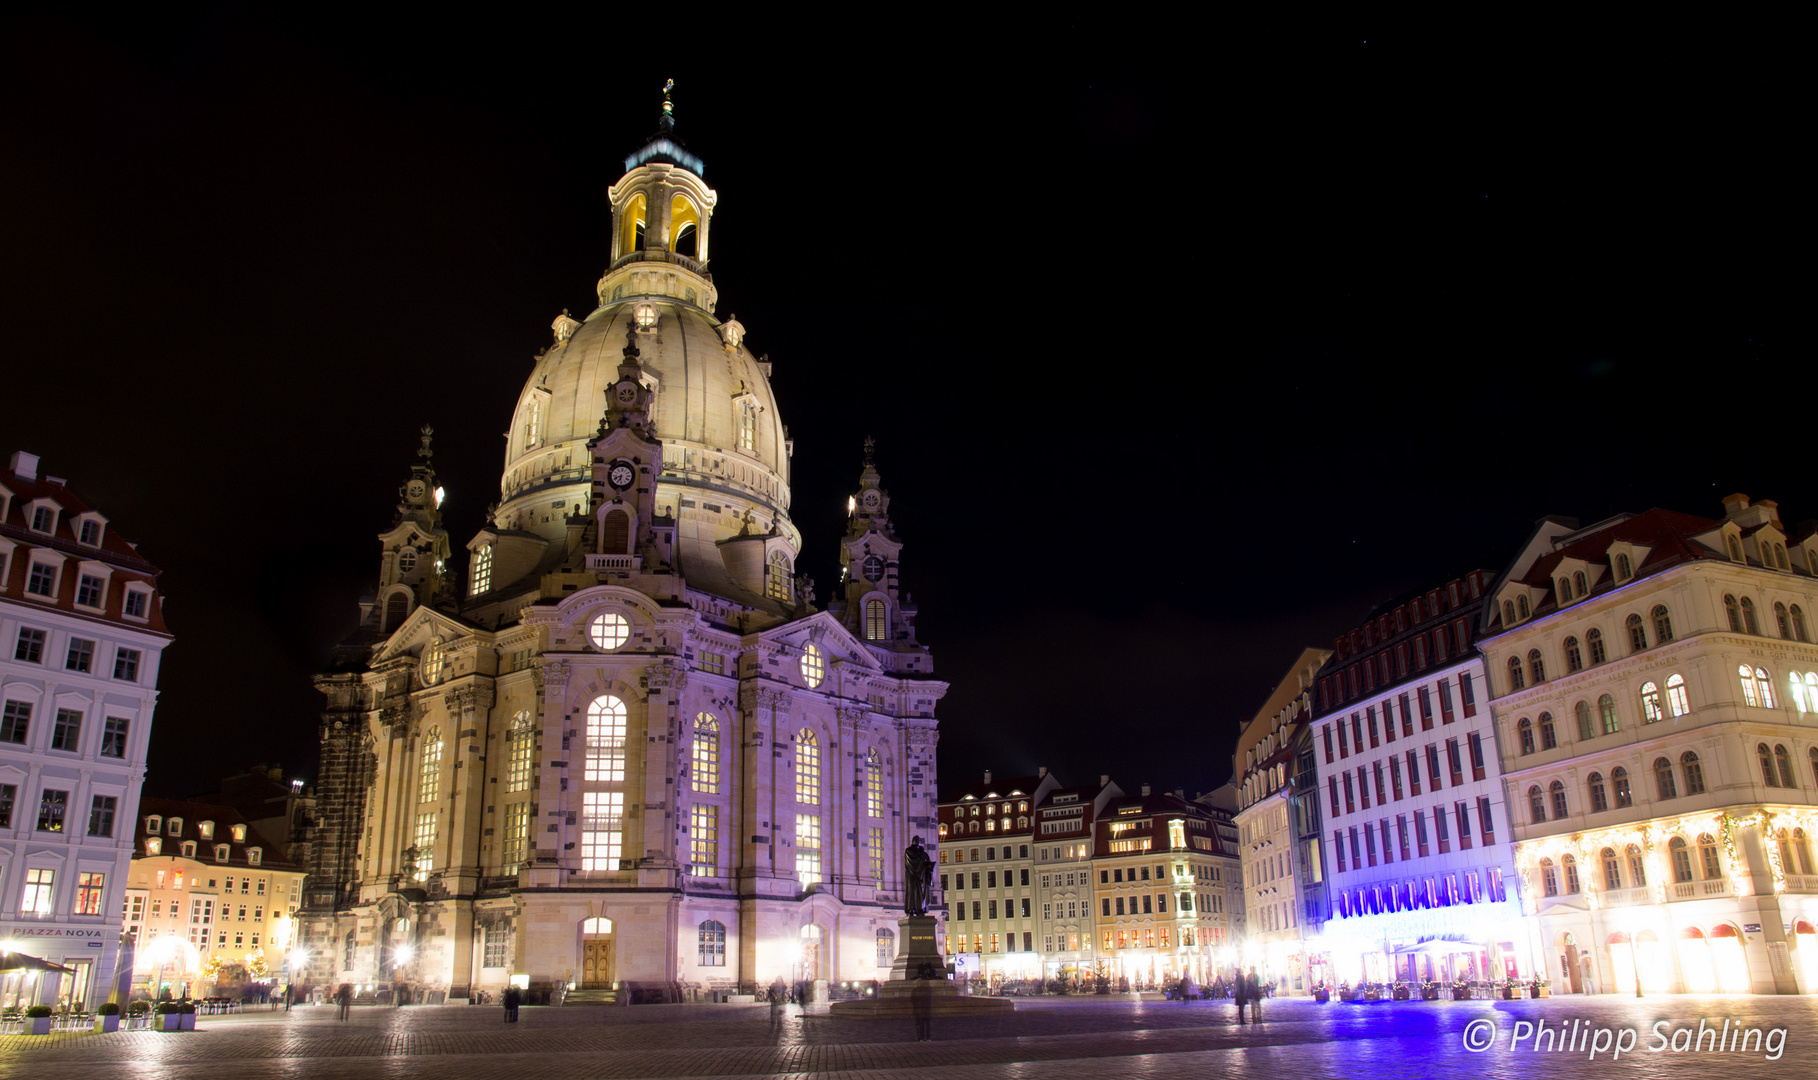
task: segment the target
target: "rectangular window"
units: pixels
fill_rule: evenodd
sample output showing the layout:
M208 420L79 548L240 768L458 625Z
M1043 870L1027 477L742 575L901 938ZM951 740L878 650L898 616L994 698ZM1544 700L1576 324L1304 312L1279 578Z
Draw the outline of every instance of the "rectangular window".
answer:
M1446 745L1447 763L1449 767L1451 785L1457 786L1463 783L1463 768L1459 742L1457 738L1447 739Z
M818 814L796 814L795 845L796 875L803 890L822 881L822 868L821 821Z
M78 885L73 913L79 915L100 915L105 887L105 873L81 872L78 876Z
M1388 801L1385 793L1384 778L1384 769L1382 761L1379 760L1373 763L1373 771L1376 800L1379 805L1384 804Z
M1468 735L1469 754L1473 780L1478 781L1485 779L1486 769L1480 733L1473 732Z
M869 831L869 849L871 878L875 887L882 889L885 875L885 857L884 830L880 827L871 827Z
M1331 807L1331 812L1334 817L1340 815L1340 808L1337 783L1337 777L1328 775L1328 785Z
M1354 789L1354 780L1352 774L1348 771L1343 774L1343 781L1346 813L1355 812Z
M22 914L51 915L54 909L54 892L55 870L47 868L32 868L27 870L25 889L20 908Z
M1393 704L1391 700L1385 699L1382 704L1383 728L1386 741L1396 741L1396 728L1394 718Z
M1361 723L1361 714L1354 712L1351 716L1351 724L1354 752L1360 754L1364 748L1364 740Z
M1421 779L1418 756L1416 751L1410 749L1406 754L1410 795L1417 796L1421 794Z
M1108 898L1102 898L1102 913L1103 917L1110 917L1112 913L1111 907L1112 901Z
M1374 706L1367 706L1365 712L1366 722L1369 738L1369 744L1371 748L1377 748L1379 744L1378 727L1376 711Z
M1478 802L1481 841L1486 847L1494 844L1494 826L1491 802L1489 798L1480 796Z
M1397 815L1397 833L1401 858L1405 861L1411 858L1409 835L1408 820L1406 815Z
M413 838L413 843L417 850L416 877L418 881L426 881L435 864L434 859L438 826L437 815L434 811L417 814Z
M75 603L83 607L100 608L104 596L105 584L101 577L84 574L79 576Z
M1469 673L1462 673L1459 678L1459 687L1463 717L1469 718L1476 715L1476 708L1472 680ZM1466 633L1464 621L1456 623L1456 632L1459 642L1459 648L1462 655L1465 648Z
M1438 689L1440 701L1442 718L1442 724L1452 724L1455 720L1450 681L1449 679L1440 679L1438 685Z
M482 962L484 967L497 968L505 968L509 961L509 948L510 932L508 927L500 922L485 927Z
M1412 736L1414 730L1413 725L1413 714L1410 707L1410 695L1404 692L1399 697L1399 710L1401 718L1403 736Z
M12 827L13 808L17 797L17 790L16 785L8 784L0 784L0 828L8 828Z
M80 752L80 732L83 718L83 714L79 711L68 709L58 709L54 722L50 749L73 752Z
M46 631L28 628L20 628L15 649L15 660L22 662L41 663L46 641Z
M1457 820L1459 844L1460 850L1469 850L1472 846L1469 806L1463 802L1459 802L1454 805Z
M516 875L528 861L529 802L507 804L505 810L501 868L502 875Z
M690 810L690 873L695 876L715 876L717 872L717 839L718 831L717 806L696 803Z
M1377 863L1377 857L1375 841L1375 829L1371 823L1366 822L1363 827L1365 846L1369 866L1374 867Z
M1331 724L1322 725L1322 735L1324 746L1325 762L1329 764L1334 761L1333 736Z
M37 826L38 831L59 833L63 831L68 799L68 791L48 790L42 791L41 798L40 813Z
M1381 838L1383 860L1385 864L1392 863L1394 860L1389 822L1387 818L1379 819L1379 831Z
M71 637L66 655L66 670L81 673L91 673L96 643L92 640Z
M1442 788L1440 777L1440 762L1438 749L1436 744L1428 744L1427 751L1430 786L1431 790L1436 792Z
M701 670L708 673L719 675L724 674L724 656L720 653L703 650L697 654L697 662Z
M57 576L57 571L51 564L35 562L31 564L27 585L27 591L34 595L49 597L54 596Z
M116 658L114 668L113 677L118 680L136 682L139 677L139 671L141 656L140 650L121 647L116 650Z
M1358 828L1354 826L1349 828L1349 840L1352 863L1354 869L1361 869L1363 865L1359 843Z
M614 871L620 869L625 795L621 792L585 792L581 830L581 861L583 870L591 872Z
M1342 759L1349 757L1349 748L1348 736L1345 724L1342 718L1337 723L1337 727L1339 750L1339 757Z
M1122 917L1125 913L1125 899L1121 896L1114 899L1115 909L1115 914Z
M88 825L88 835L94 837L112 837L114 833L114 823L117 807L117 797L96 795L92 798L90 819Z
M1433 717L1430 687L1423 686L1418 689L1422 730L1431 730L1433 726Z
M129 728L129 721L124 718L110 716L105 719L100 751L100 755L104 757L125 758L127 750L127 739Z
M1399 756L1391 756L1389 760L1389 767L1392 793L1394 800L1399 801L1404 798L1401 768L1401 760Z
M124 596L123 608L125 615L135 618L145 618L148 605L148 593L138 590L128 589Z
M1362 809L1367 810L1371 807L1369 779L1367 766L1358 766L1357 771L1357 779L1359 790L1360 801Z
M1450 852L1450 840L1446 814L1443 807L1435 807L1433 820L1437 843L1438 853L1443 854Z

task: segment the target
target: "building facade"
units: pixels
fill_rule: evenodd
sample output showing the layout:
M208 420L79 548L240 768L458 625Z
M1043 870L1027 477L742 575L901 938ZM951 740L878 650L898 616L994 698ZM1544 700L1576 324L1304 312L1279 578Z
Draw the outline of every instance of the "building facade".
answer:
M898 583L901 543L869 444L838 551L843 575L828 610L816 610L811 582L795 573L803 539L789 516L792 444L770 385L771 362L749 351L742 323L716 317L717 289L707 263L716 193L702 181L703 164L676 139L667 101L657 135L630 156L613 188L610 264L597 285L598 307L581 319L561 315L514 404L499 501L467 548L465 580L456 578L428 442L402 488L394 524L381 534L379 586L362 606L359 628L317 684L327 698L303 925L316 982L405 983L455 998L508 984L636 1001L673 999L685 986L751 991L776 979L847 980L885 976L902 912L902 852L915 835L936 842L935 707L944 692Z
M1297 658L1287 674L1242 731L1234 754L1233 771L1237 779L1236 848L1241 859L1245 923L1240 958L1245 968L1256 967L1261 978L1276 985L1278 993L1306 994L1309 984L1301 894L1322 866L1317 859L1305 863L1297 857L1298 832L1291 800L1296 779L1296 745L1307 726L1312 706L1312 691L1318 672L1331 656L1331 650L1307 648Z
M1580 528L1568 519L1545 519L1497 586L1483 641L1515 834L1523 903L1538 919L1537 965L1564 990L1650 990L1785 993L1818 991L1818 874L1811 845L1818 819L1818 649L1810 620L1818 600L1818 534L1782 525L1776 504L1736 495L1725 500L1722 519L1655 509Z
M1189 977L1200 984L1215 979L1220 951L1235 944L1226 884L1241 877L1238 855L1224 843L1212 811L1177 794L1152 793L1145 784L1140 793L1108 799L1095 829L1094 864L1099 973L1120 986L1159 988Z
M38 457L20 452L0 477L0 819L0 945L75 969L70 976L43 978L39 990L46 1003L91 1006L114 997L121 944L121 913L132 842L131 820L140 797L162 651L171 639L162 616L157 569L59 478L40 474Z
M155 998L168 989L173 997L202 996L229 985L257 980L275 984L285 979L305 876L279 845L255 831L238 811L230 807L148 797L140 801L124 903L125 933L135 943L134 996Z
M1058 781L1043 768L1036 775L995 781L988 771L981 782L965 787L944 800L940 809L940 896L933 899L948 911L944 940L957 973L995 987L1008 980L1042 979L1045 954L1036 950L1040 933L1036 910L1035 856L1032 848L1041 806L1058 787Z
M1108 776L1101 776L1097 785L1055 789L1038 810L1036 844L1039 932L1047 981L1060 981L1070 988L1090 985L1098 972L1093 861L1097 823L1109 801L1125 794Z
M1484 980L1531 976L1534 954L1514 886L1510 824L1497 769L1497 747L1482 659L1475 646L1491 573L1474 571L1377 607L1363 624L1340 637L1317 685L1318 707L1312 722L1318 783L1324 798L1327 874L1333 910L1320 935L1337 983Z

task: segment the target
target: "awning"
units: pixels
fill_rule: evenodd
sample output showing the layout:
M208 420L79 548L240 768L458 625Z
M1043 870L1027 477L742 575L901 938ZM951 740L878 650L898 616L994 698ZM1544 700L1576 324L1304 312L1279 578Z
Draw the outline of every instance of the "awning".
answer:
M20 970L27 971L73 973L75 969L52 963L24 953L0 951L0 972Z
M1476 952L1489 946L1484 944L1446 938L1436 938L1409 945L1397 946L1393 949L1394 955L1420 954L1441 955Z

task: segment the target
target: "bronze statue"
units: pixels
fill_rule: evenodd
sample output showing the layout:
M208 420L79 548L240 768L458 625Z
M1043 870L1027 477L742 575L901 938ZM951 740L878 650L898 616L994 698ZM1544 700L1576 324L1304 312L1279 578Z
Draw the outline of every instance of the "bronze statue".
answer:
M904 853L904 912L910 916L926 916L934 868L934 863L922 845L922 839L917 835Z

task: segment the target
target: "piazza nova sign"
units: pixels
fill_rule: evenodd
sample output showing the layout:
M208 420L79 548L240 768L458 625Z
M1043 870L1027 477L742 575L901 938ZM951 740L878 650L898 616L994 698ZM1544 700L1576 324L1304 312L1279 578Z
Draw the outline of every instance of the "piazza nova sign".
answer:
M0 923L0 943L16 941L22 946L34 939L54 939L67 944L82 940L89 948L103 948L112 928L36 923Z

